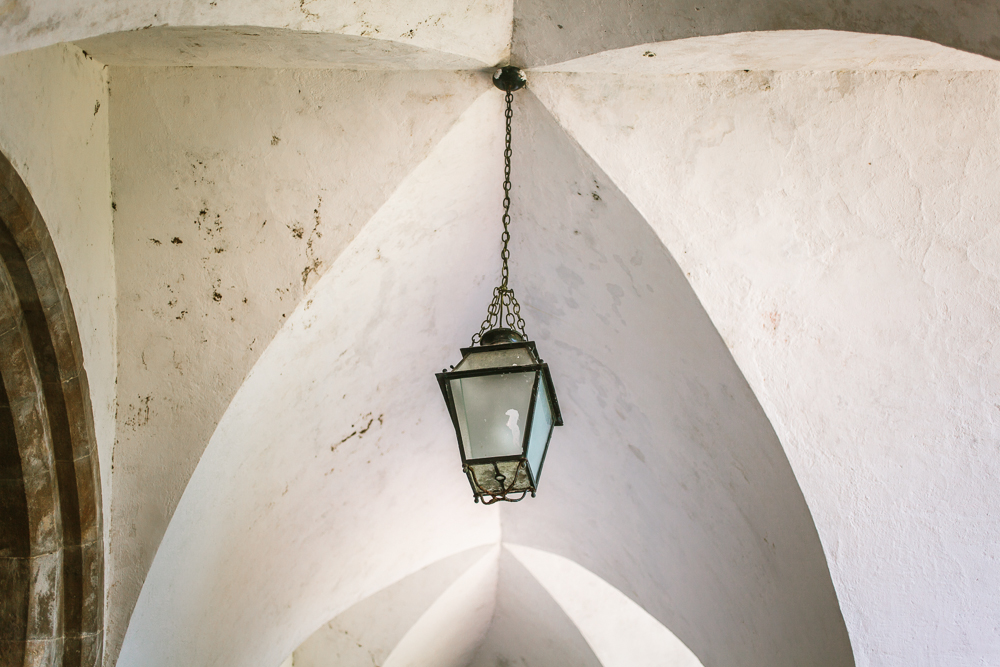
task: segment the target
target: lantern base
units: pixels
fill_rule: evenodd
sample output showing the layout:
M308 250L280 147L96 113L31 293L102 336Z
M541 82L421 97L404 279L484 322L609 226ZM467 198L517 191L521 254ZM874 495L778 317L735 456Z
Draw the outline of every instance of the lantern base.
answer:
M475 464L466 464L464 468L473 490L475 503L482 502L485 506L500 501L517 502L525 498L529 492L533 498L536 492L530 480L525 458L520 460Z

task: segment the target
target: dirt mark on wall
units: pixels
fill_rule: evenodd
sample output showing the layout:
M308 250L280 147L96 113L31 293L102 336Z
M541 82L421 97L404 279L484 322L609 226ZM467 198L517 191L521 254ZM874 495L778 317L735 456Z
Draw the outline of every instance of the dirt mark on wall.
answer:
M0 3L0 25L15 25L21 23L27 18L28 10L19 0L6 0Z
M371 413L367 413L360 418L357 423L351 425L352 431L338 442L330 447L331 451L335 451L340 446L352 438L356 437L360 439L370 432L373 426L381 427L383 423L384 414L381 414L376 417Z
M129 404L128 409L128 416L125 422L125 426L132 429L134 431L148 423L150 419L150 405L152 398L151 394L146 396L139 396L137 404Z
M319 194L317 206L313 212L313 226L306 241L306 256L308 263L302 271L301 276L303 288L305 289L310 275L314 274L318 276L319 271L323 264L323 261L315 255L314 245L315 241L322 238L322 234L320 228L322 221L320 212L322 207L322 196Z

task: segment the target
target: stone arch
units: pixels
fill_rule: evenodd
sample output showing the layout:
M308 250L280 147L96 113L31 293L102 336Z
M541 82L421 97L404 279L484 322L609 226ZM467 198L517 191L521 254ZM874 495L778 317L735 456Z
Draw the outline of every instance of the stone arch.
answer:
M0 604L0 665L94 666L101 663L103 627L103 539L99 469L89 390L75 318L57 254L42 217L27 188L7 158L0 153L0 394L0 501L5 505L0 518L0 584L4 591Z

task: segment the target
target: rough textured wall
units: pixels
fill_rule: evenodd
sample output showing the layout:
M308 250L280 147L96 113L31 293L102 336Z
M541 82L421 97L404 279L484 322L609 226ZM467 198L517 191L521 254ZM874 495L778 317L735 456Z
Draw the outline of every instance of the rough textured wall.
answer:
M93 58L112 66L135 67L155 66L159 67L180 66L371 69L405 70L414 69L462 70L483 68L483 63L473 58L423 48L409 44L334 33L308 32L276 28L220 26L216 27L163 27L115 33L73 42Z
M23 179L45 221L59 257L77 323L91 395L101 474L104 516L108 517L111 498L111 456L115 433L116 367L116 334L115 283L109 165L107 71L73 46L62 45L0 59L0 147ZM104 521L105 543L109 524Z
M536 74L531 87L646 217L677 259L763 405L785 448L819 529L859 665L994 664L1000 662L996 560L1000 422L996 340L1000 301L1000 195L995 185L1000 177L1000 80L996 73L870 72L800 73L741 72L685 76Z
M852 665L851 648L816 530L781 445L758 402L683 273L644 218L602 169L571 139L530 91L519 97L515 113L512 206L512 280L520 295L529 333L550 366L566 426L556 429L545 461L538 498L501 508L504 540L557 553L582 565L627 595L677 635L707 665L809 665L830 667Z
M306 294L407 173L423 159L464 109L489 83L479 74L433 72L397 74L383 72L192 69L116 69L112 69L112 169L115 195L120 329L118 438L115 460L121 494L114 499L111 512L109 649L114 656L148 568L175 507L222 414L255 361Z
M139 30L157 26L251 26L348 35L381 41L385 40L474 58L484 64L493 64L507 56L509 46L512 6L510 0L389 0L363 0L351 2L340 0L273 0L266 2L248 2L240 0L5 0L0 5L0 53L9 53L116 32Z
M455 452L455 440L433 373L457 357L483 312L498 269L503 96L491 89L474 103L359 232L288 317L225 409L178 504L138 598L121 653L122 666L200 663L241 665L276 664L320 624L377 590L441 557L499 537L498 510L473 504ZM538 498L503 510L505 537L553 549L579 560L648 609L699 652L719 662L753 665L851 665L850 648L817 535L779 443L734 362L680 271L641 216L529 96L518 105L517 163L515 285L525 287L525 315L553 370L568 424L557 433ZM424 656L431 633L420 632L402 656Z
M754 31L803 30L824 29L914 37L995 58L1000 57L1000 5L972 0L870 0L863 2L848 0L794 0L749 2L738 0L669 0L661 3L642 0L515 0L511 61L521 66L536 66L557 63L593 53L636 45L694 37Z
M135 606L119 662L123 667L185 664L276 665L320 625L385 586L444 557L500 538L497 508L474 505L456 453L454 437L433 373L455 357L489 294L496 237L484 243L483 228L500 217L500 201L494 194L502 177L502 162L480 160L478 156L502 154L502 97L490 94L471 106L419 167L412 171L288 317L229 404L178 504Z
M927 41L907 37L824 30L784 30L736 33L649 43L609 50L535 69L540 72L627 73L654 76L747 70L785 71L931 71L975 71L1000 69L1000 61Z

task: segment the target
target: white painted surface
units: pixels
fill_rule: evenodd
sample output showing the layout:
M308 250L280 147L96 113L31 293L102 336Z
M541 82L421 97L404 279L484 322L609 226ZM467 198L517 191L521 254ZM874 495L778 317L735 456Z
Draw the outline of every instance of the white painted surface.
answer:
M468 667L536 666L553 667L601 667L601 664L573 622L532 575L505 550L500 553L497 603L489 630Z
M786 30L737 33L645 44L603 52L540 68L536 71L626 73L661 75L748 70L865 71L880 70L899 71L968 71L1000 69L1000 61L915 38L887 35L876 35L827 30Z
M480 560L493 546L477 548L446 558L419 571L361 601L323 625L296 649L293 654L296 667L370 667L374 665L384 666L387 658L400 641L452 584Z
M72 46L63 45L0 58L0 149L20 174L43 217L58 254L77 323L91 395L103 494L105 546L108 542L111 489L111 455L115 437L116 365L116 304L109 164L107 71Z
M679 639L647 612L611 585L571 560L539 550L507 543L504 547L517 558L552 596L578 628L604 667L702 667L701 662Z
M112 68L111 133L120 326L118 440L115 453L116 494L111 509L109 652L115 656L147 571L175 507L220 418L256 360L297 305L403 179L430 152L460 114L490 83L480 73L412 73L243 69ZM336 441L365 427L381 413L370 406L337 426Z
M513 140L511 273L531 335L550 368L566 425L556 430L543 467L538 498L501 508L504 540L556 553L581 564L622 591L680 637L707 664L776 665L850 665L850 647L815 527L780 444L756 399L678 266L647 223L603 171L566 134L530 92L517 98Z
M374 592L449 554L499 540L498 511L473 504L456 455L451 427L433 376L459 346L492 287L484 272L494 248L481 242L483 226L500 218L500 200L482 201L502 178L501 163L480 158L502 151L502 99L488 94L467 110L427 159L411 173L289 317L232 400L185 491L143 586L118 662L122 667L188 664L276 665L320 625ZM351 426L370 415L383 418L361 437L351 436Z
M295 667L354 667L455 664L464 667L495 667L499 665L543 665L547 667L597 667L601 665L572 621L532 575L507 552L497 555L494 547L480 547L442 560L372 595L322 626L293 652Z
M535 214L515 221L515 281L543 355L551 362L569 418L546 463L540 498L503 511L504 533L579 561L644 607L713 664L743 664L787 664L849 663L836 606L804 507L753 393L775 426L816 519L860 665L1000 663L995 559L999 429L995 350L998 303L996 74L837 72L678 74L705 68L987 68L979 60L908 41L811 34L731 37L642 47L575 62L588 75L533 74L530 86L601 168L573 153L542 113L516 142L546 157L534 164L516 147L515 209ZM118 260L133 262L118 284L121 381L137 383L120 400L115 480L129 486L111 542L110 637L120 637L159 536L199 457L201 461L143 592L120 664L276 664L321 623L409 573L467 547L497 540L496 512L471 505L454 461L454 442L429 373L452 361L480 316L495 272L495 222L499 145L499 101L491 97L392 198L360 240L345 226L320 256L303 240L269 236L262 251L240 234L220 254L198 213L208 193L242 226L277 210L288 223L311 222L322 182L350 172L336 199L359 229L486 83L453 86L407 115L413 75L354 74L356 86L312 80L300 95L295 73L202 71L113 72L111 105L130 112L110 129L119 209L115 223ZM77 114L77 102L105 89L99 67L60 47L3 59L1 146L22 172L52 230L77 312L95 403L106 503L115 373L115 306L103 302L114 271L100 136L105 110ZM860 14L790 13L750 26L761 6L718 4L694 21L694 5L599 3L586 13L554 1L518 5L519 41L532 62L554 62L609 48L798 20L819 26L918 33L943 43L989 55L998 27L990 3L976 5L868 3ZM316 2L158 6L60 3L0 2L0 50L10 51L145 25L258 25L357 37L435 14L433 6L370 8ZM128 39L108 47L108 58L269 66L346 64L395 68L431 62L429 52L315 37L307 48L266 31L241 61L224 35L207 56L179 53L194 33L163 31L148 48ZM394 42L486 61L505 50L510 28L491 7L469 7ZM189 325L176 348L135 342L172 326L166 275L175 270L206 324ZM269 297L230 332L214 298L214 282ZM396 142L423 122L438 123L407 146L385 176L385 155L365 141ZM192 252L153 260L146 231L202 234L165 249ZM681 275L687 276L754 391L744 387ZM143 383L189 402L145 412ZM272 130L273 119L301 109L290 139ZM640 270L654 277L655 308L642 306ZM156 437L128 432L146 418L166 424ZM385 427L356 437L379 404ZM681 266L678 273L645 225L648 221ZM272 134L288 152L269 164ZM245 383L260 347L282 328ZM273 191L259 185L276 173L288 175ZM272 281L291 286L288 298L271 295ZM414 479L437 491L413 499ZM822 57L801 53L802 44L823 44ZM601 496L586 497L595 476L603 483ZM212 264L238 248L241 261Z
M480 69L484 64L472 58L421 48L403 43L335 33L311 32L286 29L220 26L184 28L164 27L115 33L78 41L76 45L94 58L108 65L129 67L148 66L185 66L299 68L326 68L410 70L431 69L447 70Z
M677 77L535 74L531 88L639 209L677 259L770 417L794 468L820 532L859 665L990 664L1000 663L1000 634L994 620L1000 613L1000 570L996 565L1000 422L996 341L1000 306L1000 236L995 222L1000 216L998 75L994 73L738 73Z
M399 42L403 44L472 58L491 66L506 56L511 32L512 0L490 0L471 2L460 0L359 0L351 2L340 0L271 0L267 2L247 2L243 0L128 0L5 0L0 6L0 54L28 50L65 41L74 41L106 34L165 26L233 26L271 28L336 34Z
M437 667L467 667L488 631L495 607L499 572L498 561L500 549L498 544L456 580L431 606L406 634L386 660L383 667L424 667L430 665Z
M498 538L497 509L474 505L455 456L454 436L431 373L452 362L482 314L497 272L502 97L491 91L470 109L336 258L280 330L232 399L184 492L139 597L121 654L121 665L277 663L319 626L366 596L448 554ZM579 561L629 595L697 650L719 661L756 665L849 665L850 652L818 539L778 440L683 276L641 217L530 96L519 98L515 145L533 148L515 155L514 278L543 356L551 363L567 421L550 450L539 498L504 510L504 533ZM232 187L243 180L210 170L205 175L237 206ZM188 139L226 145L226 133L210 124ZM151 146L160 126L150 122L134 146ZM215 72L196 70L176 74L217 83ZM133 449L137 463L149 460L140 434ZM201 267L202 253L171 260ZM183 228L197 228L197 198ZM216 355L231 348L220 337L211 347ZM259 274L266 279L283 266L278 262ZM150 483L167 478L153 466ZM188 250L188 240L176 245L158 250ZM193 247L208 250L215 240L206 239Z
M755 31L808 30L831 30L913 37L993 58L1000 58L1000 13L995 3L936 0L785 0L781 2L748 2L741 0L664 0L652 3L647 0L590 0L585 6L565 0L520 0L515 4L512 60L516 65L532 67L555 64L588 55L643 44Z

